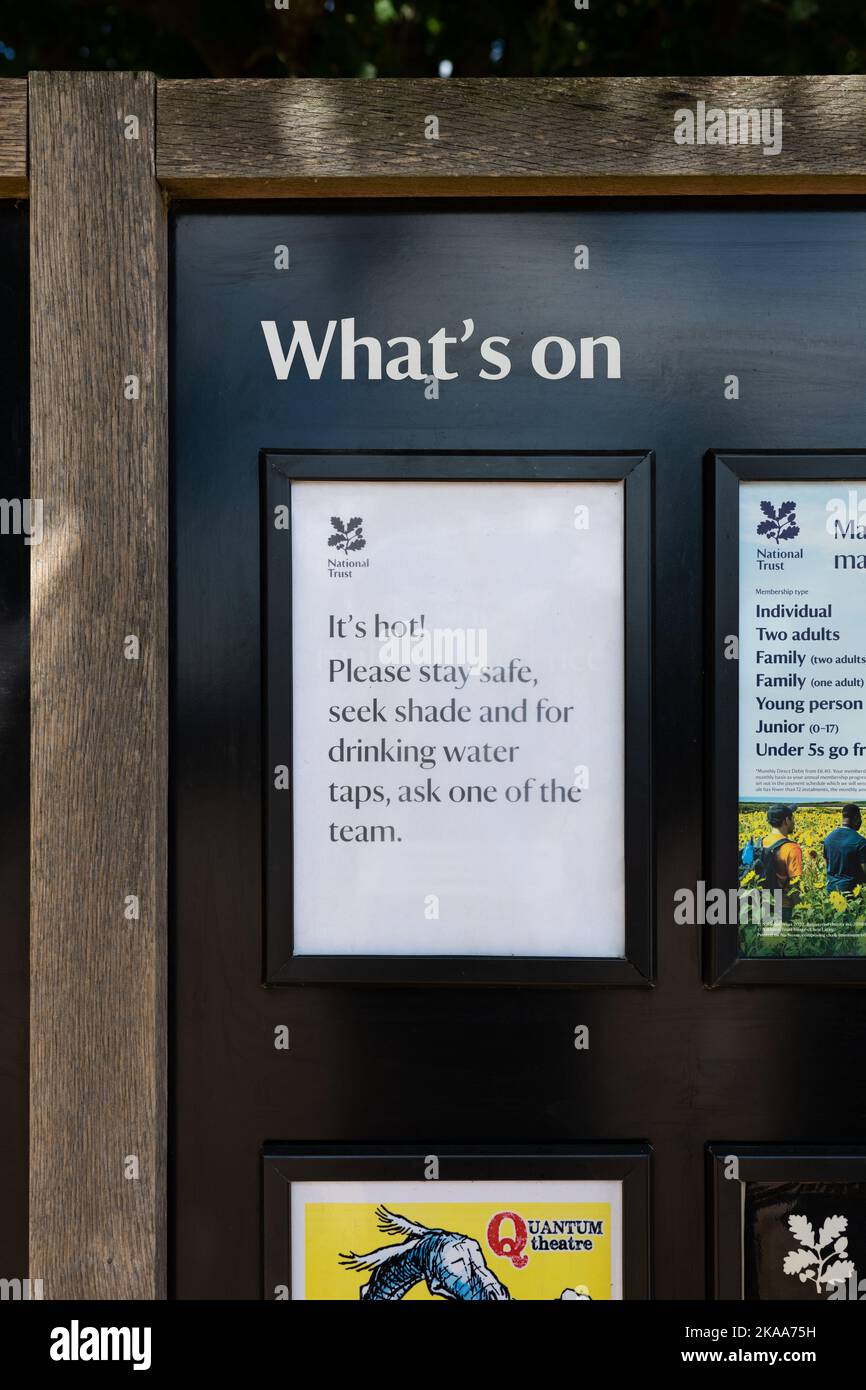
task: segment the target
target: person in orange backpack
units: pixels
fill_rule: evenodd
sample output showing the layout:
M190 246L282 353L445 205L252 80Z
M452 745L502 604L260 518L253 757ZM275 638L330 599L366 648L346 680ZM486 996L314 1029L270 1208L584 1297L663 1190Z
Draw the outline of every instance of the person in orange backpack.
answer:
M762 840L759 859L755 866L757 877L768 891L782 890L782 921L789 921L799 897L799 883L803 867L802 848L792 838L795 832L795 808L785 804L774 804L768 809L767 816L771 830Z

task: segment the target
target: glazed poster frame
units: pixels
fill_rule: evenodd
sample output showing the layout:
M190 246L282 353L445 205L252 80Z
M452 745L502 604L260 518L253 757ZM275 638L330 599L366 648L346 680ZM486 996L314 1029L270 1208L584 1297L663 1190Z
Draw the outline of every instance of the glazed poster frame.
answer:
M739 663L724 656L726 638L739 632L739 547L740 527L739 486L741 482L846 482L866 479L866 451L711 452L707 455L708 533L707 608L710 615L707 661L707 720L708 744L706 884L729 891L737 887L739 784ZM866 983L866 955L846 957L745 957L739 953L739 925L728 924L703 927L705 979L711 985L786 983L791 984Z
M472 1147L431 1144L424 1146L398 1146L386 1149L373 1145L351 1147L270 1143L263 1148L261 1159L263 1215L263 1299L280 1302L275 1290L285 1289L291 1299L292 1275L292 1184L306 1182L412 1182L429 1177L431 1158L438 1162L438 1180L461 1181L565 1182L614 1181L621 1183L621 1273L623 1302L651 1299L651 1146L643 1142L626 1144L540 1147L527 1145ZM431 1199L437 1181L431 1180Z
M391 453L369 454L262 451L263 754L263 864L266 984L313 982L463 984L651 984L653 968L653 894L651 756L652 456L647 453L591 454ZM623 481L624 803L631 806L632 831L625 867L625 949L622 957L313 955L295 954L292 920L294 907L293 856L284 846L293 846L293 796L275 788L271 769L287 765L292 785L292 556L290 531L276 531L271 521L276 507L290 507L292 482L310 480L328 481L343 479L409 481Z
M744 1227L745 1185L749 1183L802 1182L837 1183L866 1181L866 1149L862 1146L844 1145L836 1146L712 1143L707 1146L707 1177L710 1200L710 1223L709 1242L711 1265L711 1285L708 1297L717 1300L744 1301ZM732 1159L736 1160L738 1177L728 1177Z

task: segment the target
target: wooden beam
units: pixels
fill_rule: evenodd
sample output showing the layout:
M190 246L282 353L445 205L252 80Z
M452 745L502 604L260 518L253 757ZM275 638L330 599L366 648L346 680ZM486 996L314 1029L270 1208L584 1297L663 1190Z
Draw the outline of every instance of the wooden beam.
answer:
M866 76L827 77L504 79L398 81L326 80L170 80L158 82L158 179L172 195L184 197L486 195L856 192L866 190ZM779 109L782 113L782 146L777 154L765 154L761 144L687 145L674 142L675 112L698 104L725 109ZM438 119L438 139L427 138L429 115Z
M23 79L0 79L0 197L17 197L27 193L27 80Z
M50 1299L157 1298L165 1294L167 694L166 222L154 168L155 81L148 74L36 73L30 77L32 496L44 499L45 540L31 551L31 1278L41 1278ZM129 659L131 636L141 644L138 659ZM130 377L139 378L139 399L131 399Z

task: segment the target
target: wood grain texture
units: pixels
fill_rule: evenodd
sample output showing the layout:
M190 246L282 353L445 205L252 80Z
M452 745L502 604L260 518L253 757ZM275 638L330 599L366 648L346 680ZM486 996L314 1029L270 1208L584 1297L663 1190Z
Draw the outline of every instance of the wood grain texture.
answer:
M27 80L23 79L0 79L0 196L18 196L27 191Z
M866 76L827 77L503 79L401 81L397 80L168 80L157 83L159 182L176 196L203 197L447 194L480 194L657 193L861 191L866 187ZM783 146L776 155L765 155L760 145L679 145L674 142L674 113L701 101L723 109L781 108ZM425 138L425 118L433 114L439 119L439 140Z
M30 77L31 248L32 492L45 500L45 540L31 552L31 1277L43 1279L46 1299L156 1298L165 1292L167 645L166 231L163 201L154 176L154 80L150 75L37 73ZM140 400L124 399L124 377L140 376ZM140 660L124 659L125 635L140 637ZM125 898L140 898L140 920L125 921ZM124 138L125 115L139 116L139 139ZM139 1160L138 1180L126 1176L131 1155Z

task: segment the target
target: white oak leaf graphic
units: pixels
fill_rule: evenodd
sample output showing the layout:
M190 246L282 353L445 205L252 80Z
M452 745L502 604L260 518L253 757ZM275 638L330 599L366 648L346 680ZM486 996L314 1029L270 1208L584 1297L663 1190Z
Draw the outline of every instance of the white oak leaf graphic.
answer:
M788 1219L788 1223L791 1233L799 1243L807 1246L814 1247L816 1242L813 1228L805 1216L801 1214L791 1214Z
M785 1256L783 1268L785 1273L791 1275L798 1274L802 1270L817 1262L818 1257L814 1250L792 1250Z
M829 1217L820 1228L818 1239L818 1245L821 1249L826 1245L837 1240L847 1228L848 1222L847 1217L839 1215Z
M844 1258L847 1254L847 1238L842 1235L848 1224L847 1218L837 1214L828 1218L822 1225L816 1242L813 1227L802 1214L792 1214L788 1219L789 1229L804 1248L787 1252L783 1262L784 1274L798 1277L801 1283L813 1282L817 1293L824 1288L841 1284L856 1275L854 1263ZM832 1292L828 1297L835 1298L840 1296Z

